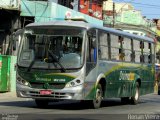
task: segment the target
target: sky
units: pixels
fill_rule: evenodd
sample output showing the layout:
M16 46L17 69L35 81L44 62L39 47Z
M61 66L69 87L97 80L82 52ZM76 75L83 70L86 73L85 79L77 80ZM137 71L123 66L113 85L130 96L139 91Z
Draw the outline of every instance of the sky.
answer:
M129 3L133 5L135 9L136 10L140 10L143 16L146 16L146 18L151 19L160 19L160 0L113 0L114 2L118 2Z

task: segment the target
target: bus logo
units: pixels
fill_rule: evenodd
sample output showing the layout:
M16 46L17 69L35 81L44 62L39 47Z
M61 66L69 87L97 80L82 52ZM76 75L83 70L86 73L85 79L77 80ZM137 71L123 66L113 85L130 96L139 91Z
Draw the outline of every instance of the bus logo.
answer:
M47 83L46 83L42 86L46 89L50 88L49 87L49 84Z
M120 71L120 75L119 80L134 80L135 76L135 74L131 72L129 73L124 72L126 71Z

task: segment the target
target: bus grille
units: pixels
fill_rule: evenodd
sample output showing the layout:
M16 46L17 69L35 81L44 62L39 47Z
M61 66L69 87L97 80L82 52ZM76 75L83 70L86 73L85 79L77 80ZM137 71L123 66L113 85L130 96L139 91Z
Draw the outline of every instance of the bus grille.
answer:
M65 87L65 83L48 83L49 85L49 89L63 89ZM39 83L31 82L30 84L32 88L43 89L44 88L44 84L46 83Z
M54 92L53 91L51 95L40 95L40 93L35 91L31 91L27 94L33 97L39 97L43 98L41 97L47 98L45 97L52 98L62 99L66 99L71 95L73 94L69 93L71 94L67 93L69 94L65 93Z

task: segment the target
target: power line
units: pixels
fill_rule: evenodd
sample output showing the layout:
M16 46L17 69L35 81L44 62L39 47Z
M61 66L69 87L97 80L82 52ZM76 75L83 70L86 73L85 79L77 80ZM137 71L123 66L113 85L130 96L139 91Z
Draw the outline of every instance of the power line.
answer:
M128 1L120 0L126 3L131 3L140 5L152 7L160 7L160 5L150 4L139 3L137 2Z
M128 5L127 4L132 2L133 1L135 0L131 0L127 2L125 2L125 3L120 9L117 13L119 13L122 8L126 6L124 5Z
M146 13L143 14L152 15L160 15L160 13L158 14Z
M138 7L142 6L143 8L154 9L160 9L160 5L150 4L142 3L130 1L120 0L115 0L113 1L117 2L121 3L119 2L124 3L132 3L132 5L136 4L137 8ZM150 13L141 13L146 16L147 15L148 16L152 16L156 15L159 16L160 14L156 14L152 13L154 14Z

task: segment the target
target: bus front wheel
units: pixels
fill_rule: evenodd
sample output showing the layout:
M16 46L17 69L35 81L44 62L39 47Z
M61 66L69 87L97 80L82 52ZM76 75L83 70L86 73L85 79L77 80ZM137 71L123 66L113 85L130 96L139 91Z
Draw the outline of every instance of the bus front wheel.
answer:
M96 86L96 90L95 93L96 91L95 95L95 99L93 101L93 108L96 109L100 107L101 105L103 94L102 88L101 84L98 84L97 88Z
M43 100L35 99L35 104L36 102L37 107L42 108L44 108L48 106L48 101L47 100Z
M138 103L140 95L140 87L138 82L136 82L135 95L131 97L131 104L137 105L136 104Z

